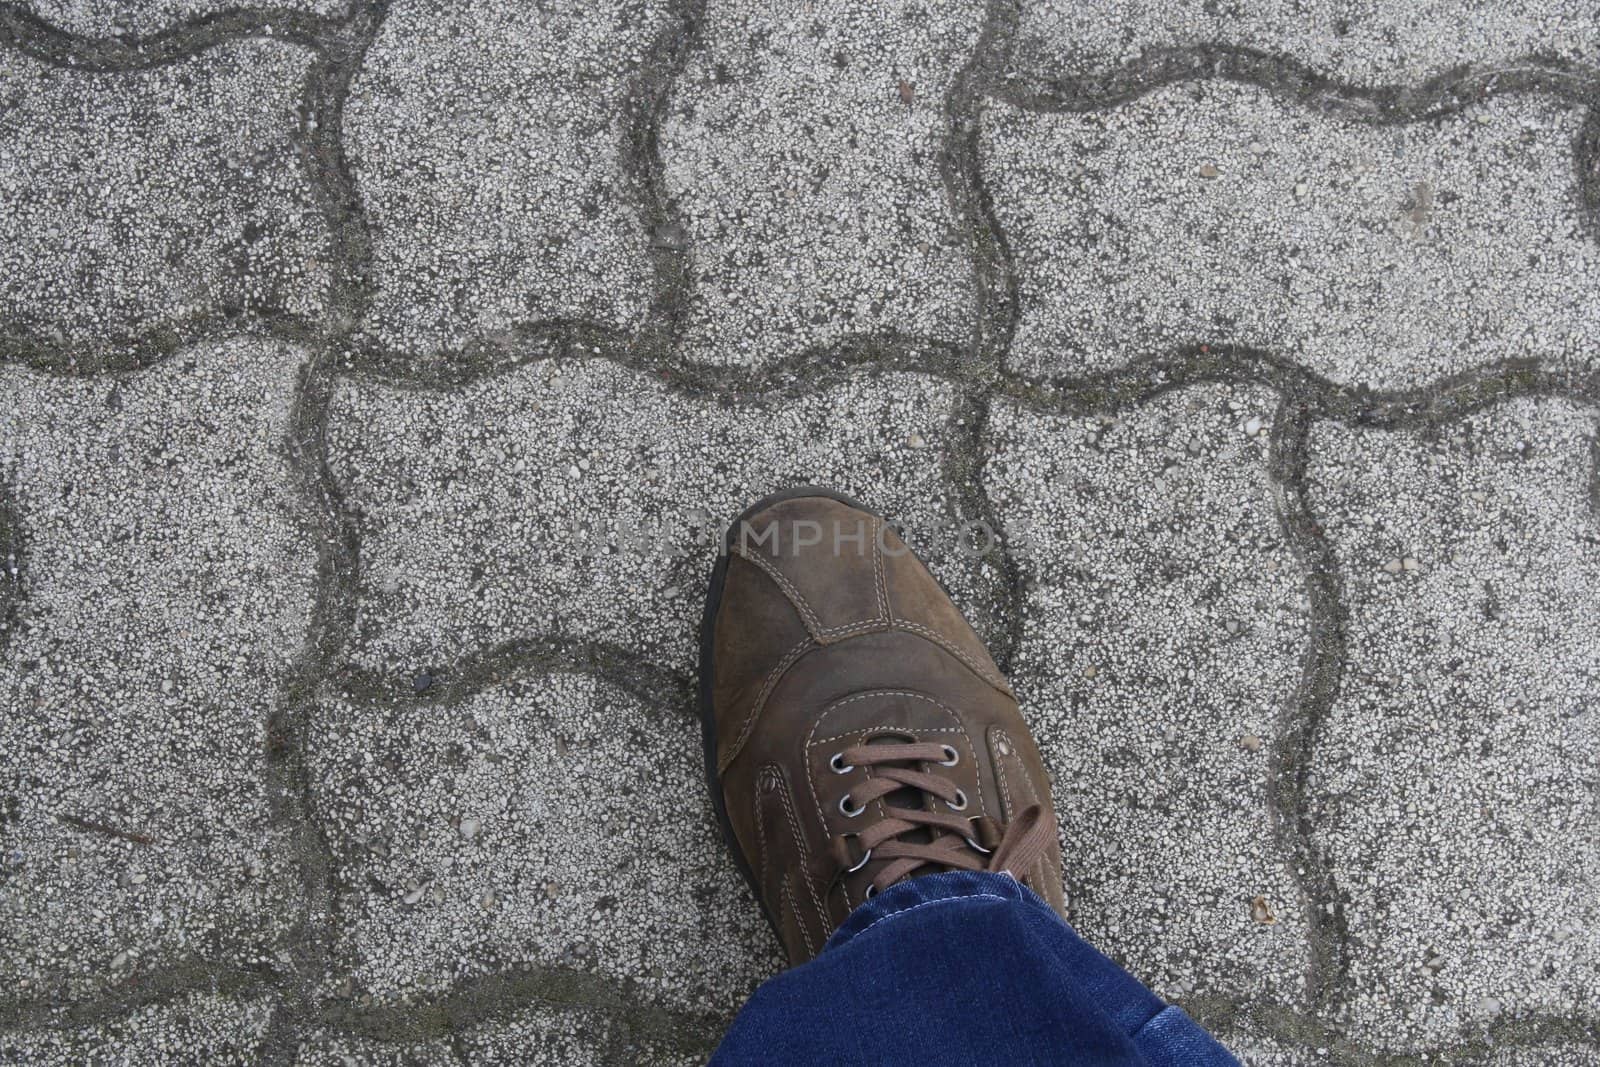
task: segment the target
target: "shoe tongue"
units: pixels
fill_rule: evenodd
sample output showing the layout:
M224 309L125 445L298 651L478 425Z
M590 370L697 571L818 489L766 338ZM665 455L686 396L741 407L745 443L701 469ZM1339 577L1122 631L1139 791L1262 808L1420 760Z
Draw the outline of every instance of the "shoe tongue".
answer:
M910 809L924 809L928 803L926 795L920 790L908 787L891 792L883 797L885 806ZM867 746L911 743L918 740L915 734L908 732L880 734L870 738L866 741ZM917 828L900 835L901 840L912 843L927 843L932 840L932 833L926 828Z
M864 733L867 745L899 744L948 738L952 728L958 729L963 725L953 711L935 699L906 689L862 690L840 696L824 709L816 728L817 736L838 736ZM922 809L932 804L920 790L905 787L886 795L883 801L890 807ZM903 835L903 841L925 843L932 839L932 831L920 828Z
M962 725L953 713L935 700L907 690L869 690L850 693L836 699L824 709L817 725L817 736L841 736L866 732L869 737L885 736L890 744L916 737L924 740ZM896 732L903 732L904 736L894 739Z

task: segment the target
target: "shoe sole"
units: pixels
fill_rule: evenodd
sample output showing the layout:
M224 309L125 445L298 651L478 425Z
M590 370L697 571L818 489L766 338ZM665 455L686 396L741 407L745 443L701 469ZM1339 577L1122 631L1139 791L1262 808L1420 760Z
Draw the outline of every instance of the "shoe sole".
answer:
M780 944L782 939L777 920L764 903L753 871L736 839L729 819L717 769L716 746L717 730L713 706L714 678L714 627L721 600L733 543L741 524L758 513L787 500L810 497L830 499L880 519L878 513L845 495L829 489L812 486L800 486L778 492L763 498L743 511L730 525L724 535L722 550L712 573L701 624L699 681L702 734L708 788L722 833L734 860Z

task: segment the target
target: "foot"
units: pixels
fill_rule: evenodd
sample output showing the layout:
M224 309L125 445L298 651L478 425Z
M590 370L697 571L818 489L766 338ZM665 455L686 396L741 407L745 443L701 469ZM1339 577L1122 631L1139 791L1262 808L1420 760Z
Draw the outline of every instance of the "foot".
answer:
M925 567L881 518L831 491L806 488L762 500L733 524L713 581L702 634L702 710L711 793L731 848L793 963L811 959L854 907L903 879L946 870L1005 870L1037 892L1059 913L1064 912L1059 853L1048 778L1013 694L976 634Z

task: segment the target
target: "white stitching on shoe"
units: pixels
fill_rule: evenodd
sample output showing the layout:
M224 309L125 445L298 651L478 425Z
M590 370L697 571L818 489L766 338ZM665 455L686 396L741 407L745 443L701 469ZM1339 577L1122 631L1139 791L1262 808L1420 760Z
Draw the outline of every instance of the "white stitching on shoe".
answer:
M789 908L795 919L808 954L813 957L817 954L805 922L800 913L789 885L789 881L786 877L780 884L780 901L788 903Z
M801 876L813 904L817 911L820 923L824 929L824 936L831 932L829 918L821 903L810 875L810 853L801 832L797 816L790 801L787 781L780 772L781 791L780 798L791 832L795 836L797 845L801 855ZM811 946L808 935L807 940L808 950Z
M960 716L949 706L925 694L902 690L876 690L850 696L829 705L826 712L857 701L892 696L924 701L936 706L960 722ZM969 759L973 760L974 776L977 782L980 814L987 815L987 808L982 789L981 765L976 759L976 746L966 728L962 726L918 729L917 733L955 732L961 735L961 739L967 746ZM814 723L807 737L806 750L830 742L879 730L904 730L906 727L887 724L862 728L819 739L815 735L827 712ZM808 765L807 776L814 800L823 820L823 832L827 834L826 811L822 806ZM880 816L886 815L879 800Z
M883 561L883 555L881 543L883 524L881 519L874 515L872 539L876 588L879 604L879 618L893 623L893 616L889 604Z
M961 661L983 679L1005 694L1010 696L1010 690L1004 681L979 663L963 650L936 631L922 624L906 620L896 620L892 625L896 628L917 634L934 643Z
M740 733L728 752L718 760L718 774L726 769L742 750L779 679L800 656L815 644L808 636L792 647L769 673Z
M807 747L830 740L825 738L819 741L813 739L828 711L857 701L892 696L921 700L933 704L948 713L959 722L959 717L952 708L935 699L924 694L905 690L875 690L852 695L829 705L824 714L815 721L808 735ZM837 735L834 739L861 732L857 730ZM934 728L942 731L957 729L953 728Z
M879 731L905 730L905 726L897 726L893 724L880 724L853 730L808 742L808 747L814 747L823 745L861 734ZM965 733L964 729L960 727L942 727L938 728L919 728L916 733L933 733L944 732Z
M1018 752L1015 742L1003 728L996 727L991 734L1004 741L1012 755L1016 757L1023 770L1021 785L1026 785L1029 803L1040 803L1039 793ZM1005 757L998 755L991 755L999 781L1005 808L1004 814L1008 822L1014 815L1018 807L1012 802L1008 788L1005 773ZM1037 876L1037 885L1044 890L1049 866L1045 859L1041 858L1025 877L1030 878Z
M1005 773L1003 757L990 752L995 767L1002 798L1002 813L1008 821L1013 817L1015 810L1010 794ZM1013 744L1004 730L998 728L992 731L991 737L1001 738L1009 748Z
M770 562L757 554L752 554L741 546L735 550L739 556L754 564L778 585L786 597L800 614L807 628L814 635L825 629L805 598L786 576Z
M757 773L757 790L754 798L755 818L760 858L758 886L764 890L770 865L770 857L766 842L765 829L765 816L760 782L761 776L770 772L776 780L779 792L779 798L787 815L788 805L784 803L787 793L780 770L774 764L766 764ZM808 952L815 956L815 948L805 923L790 891L787 875L779 881L780 905L787 900ZM797 847L805 854L803 840L797 840ZM788 820L793 833L793 821L791 816Z
M881 619L872 619L842 625L822 631L815 636L820 644L831 644L842 638L858 632L885 632L890 630L893 624Z
M882 579L881 575L876 579L880 585L879 598L879 617L831 627L824 626L803 595L778 568L758 554L753 554L741 548L734 548L735 553L753 564L775 582L799 614L810 635L822 645L856 632L888 629L885 594L881 592Z
M764 825L764 814L762 810L760 783L761 774L767 770L764 766L757 774L757 787L753 802L758 841L758 850L760 858L759 875L759 885L764 888L768 869L768 858Z

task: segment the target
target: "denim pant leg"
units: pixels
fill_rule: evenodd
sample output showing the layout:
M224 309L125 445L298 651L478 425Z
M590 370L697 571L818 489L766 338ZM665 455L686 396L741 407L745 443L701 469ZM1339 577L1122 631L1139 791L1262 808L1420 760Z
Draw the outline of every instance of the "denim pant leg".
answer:
M870 1064L875 1065L981 1064L1032 1065L1080 1064L1185 1067L1238 1066L1232 1055L1176 1007L1170 1007L1082 939L1030 891L1006 875L950 871L906 880L855 910L815 959L764 982L739 1014L713 1058L712 1065Z

